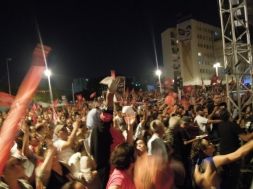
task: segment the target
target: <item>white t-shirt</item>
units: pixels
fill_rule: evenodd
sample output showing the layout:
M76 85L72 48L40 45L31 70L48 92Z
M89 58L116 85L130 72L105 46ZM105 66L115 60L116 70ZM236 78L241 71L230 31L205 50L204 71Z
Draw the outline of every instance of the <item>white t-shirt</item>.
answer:
M68 162L70 158L74 153L74 151L69 147L65 149L62 150L62 147L66 141L59 139L58 140L53 143L53 144L57 149L59 157L59 161L64 161L65 163L69 163Z
M194 124L195 122L197 126L198 125L200 130L204 132L205 133L207 133L206 128L206 124L207 126L208 119L199 115L197 115L194 120Z

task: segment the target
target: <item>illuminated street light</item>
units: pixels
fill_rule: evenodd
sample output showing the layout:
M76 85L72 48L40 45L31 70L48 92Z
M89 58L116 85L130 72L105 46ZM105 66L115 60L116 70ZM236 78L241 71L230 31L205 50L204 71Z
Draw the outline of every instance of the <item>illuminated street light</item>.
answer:
M158 77L159 81L160 93L162 93L161 80L160 78L161 74L161 70L157 69L156 72L155 72Z
M221 67L222 67L219 62L215 64L212 66L216 68L216 74L218 77L218 68Z
M44 73L45 73L46 76L51 76L51 71L47 69L46 69Z
M49 88L50 96L50 100L52 104L53 101L53 96L52 91L50 78L51 74L51 71L48 69L46 69L44 73L47 77L48 79Z

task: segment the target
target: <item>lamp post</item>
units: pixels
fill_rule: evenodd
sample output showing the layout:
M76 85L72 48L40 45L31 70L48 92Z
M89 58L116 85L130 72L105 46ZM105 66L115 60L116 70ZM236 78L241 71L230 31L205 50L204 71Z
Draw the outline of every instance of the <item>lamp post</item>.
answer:
M44 72L48 79L49 90L50 94L50 100L52 104L53 101L53 97L51 85L50 79L51 73L52 72L48 69L46 69L45 72Z
M161 82L160 75L161 77L161 70L157 69L156 72L157 77L158 76L159 81L160 93L162 93Z
M9 65L8 67L9 61L13 61L12 60L11 58L7 58L6 60L7 68L8 82L8 87L10 96L11 95L11 91L10 82L9 69Z
M218 77L218 68L221 67L220 63L218 63L220 62L216 63L212 66L216 68L216 74Z

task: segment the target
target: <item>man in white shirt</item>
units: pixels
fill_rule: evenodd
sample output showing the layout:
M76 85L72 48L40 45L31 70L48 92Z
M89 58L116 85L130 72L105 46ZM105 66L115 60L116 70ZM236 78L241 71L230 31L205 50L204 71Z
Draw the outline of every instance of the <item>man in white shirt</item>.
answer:
M75 140L76 134L77 131L81 124L81 123L82 122L78 121L74 123L74 128L69 137L68 136L68 132L65 125L57 125L54 130L54 134L59 138L53 144L57 149L59 156L59 160L61 161L65 161L63 162L68 163L69 159L74 153L74 152L71 148Z
M196 108L196 111L197 115L194 120L195 125L199 126L200 132L199 134L209 134L209 124L222 122L222 120L212 120L204 117L204 107L200 106Z

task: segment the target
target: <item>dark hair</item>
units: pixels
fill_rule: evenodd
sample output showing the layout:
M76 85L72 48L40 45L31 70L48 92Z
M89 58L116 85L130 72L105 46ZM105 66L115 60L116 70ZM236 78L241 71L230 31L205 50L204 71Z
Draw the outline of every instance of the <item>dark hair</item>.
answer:
M221 110L220 113L220 119L224 121L228 121L230 117L230 115L229 111L225 108Z
M41 123L40 123L36 125L35 128L36 132L38 132L44 129L44 125Z
M115 148L110 157L110 164L114 166L116 169L121 170L127 170L130 166L130 164L135 162L135 157L134 155L135 151L134 146L128 143L123 143L121 144L120 144Z
M142 140L145 144L147 147L147 140L145 138L141 137L140 138L136 138L134 141L134 145L136 148L137 142L137 141Z
M190 156L192 160L192 163L194 166L199 158L201 159L204 159L206 156L203 151L207 148L206 147L203 143L202 145L202 140L204 139L200 139L195 141L192 143L192 146Z

